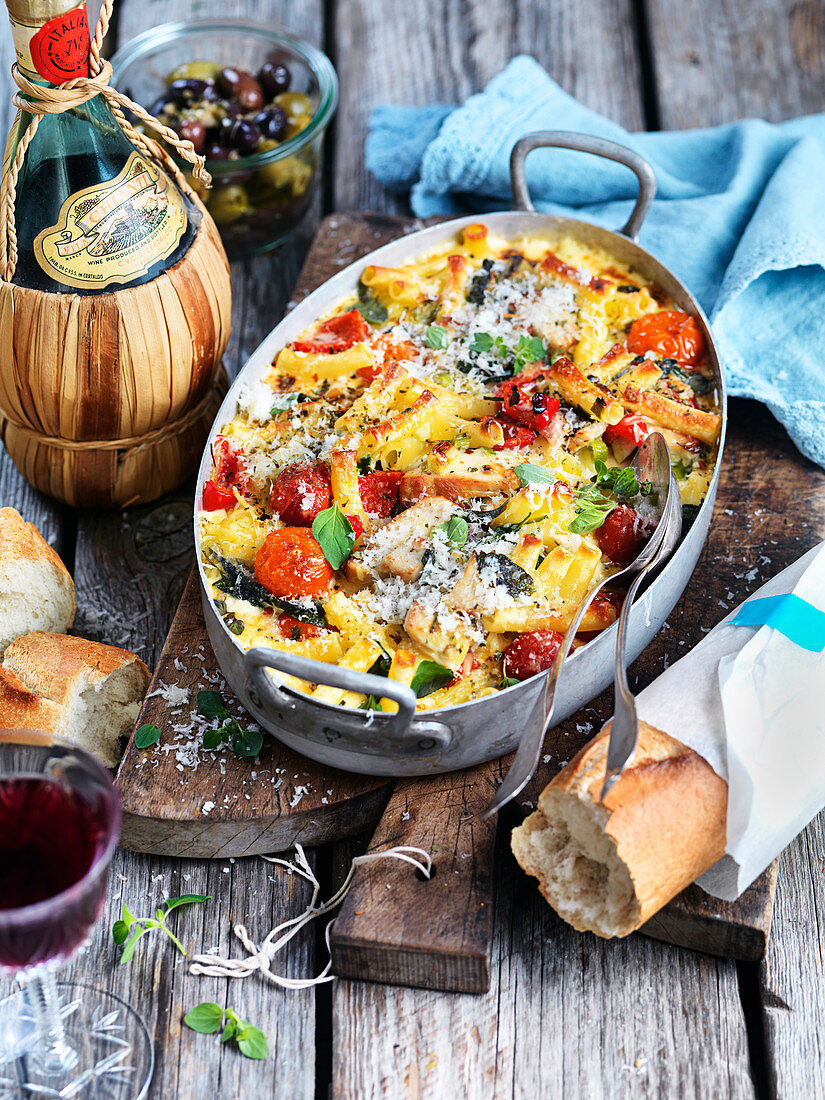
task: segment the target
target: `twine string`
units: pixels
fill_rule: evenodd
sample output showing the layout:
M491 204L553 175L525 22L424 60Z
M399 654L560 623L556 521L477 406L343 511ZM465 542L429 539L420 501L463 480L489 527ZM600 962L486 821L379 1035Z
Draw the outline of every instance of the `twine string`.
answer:
M410 846L401 846L355 857L343 883L331 898L318 904L321 887L307 860L302 845L295 843L296 858L294 862L266 856L262 858L302 877L312 885L313 891L309 906L298 916L284 921L271 930L259 947L250 937L245 926L241 924L233 925L233 932L248 953L246 959L226 958L217 954L201 954L193 957L189 972L196 975L246 979L255 972L284 989L305 989L333 980L331 956L319 975L312 978L290 978L273 972L272 965L275 956L303 927L340 906L350 889L358 866L388 858L401 860L420 870L429 880L432 867L431 857L425 850ZM330 934L334 919L326 925L325 939L328 955L330 952ZM412 853L423 857L423 861L416 859Z
M11 98L17 110L11 133L15 133L24 112L32 116L18 143L14 158L8 165L0 193L0 266L3 280L11 281L16 268L18 253L15 213L18 176L41 119L45 114L58 114L78 107L99 95L103 96L125 137L149 159L159 163L174 176L176 183L188 191L188 185L180 169L159 144L137 131L124 114L124 108L154 130L193 167L193 175L207 187L211 184L211 178L205 167L205 157L196 153L191 141L179 138L175 131L163 124L124 94L109 86L112 74L112 65L99 55L110 20L115 0L104 0L90 47L89 62L90 76L74 78L54 87L41 86L27 79L20 71L16 61L12 67L12 76L19 90Z

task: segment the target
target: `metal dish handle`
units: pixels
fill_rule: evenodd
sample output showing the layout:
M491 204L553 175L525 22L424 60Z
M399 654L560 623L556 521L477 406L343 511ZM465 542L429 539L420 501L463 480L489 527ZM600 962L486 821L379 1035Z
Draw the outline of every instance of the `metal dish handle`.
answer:
M510 159L510 168L514 207L517 211L535 211L526 182L525 167L526 156L534 149L544 147L566 148L575 151L585 152L618 162L631 169L639 180L639 191L634 208L627 222L619 232L633 241L637 241L641 227L656 193L656 178L652 167L642 156L622 145L600 138L574 132L558 131L543 131L525 135L514 145Z
M247 652L244 659L248 680L247 687L251 702L275 724L284 723L286 711L293 717L302 716L314 726L320 728L329 741L354 733L362 737L366 726L375 723L376 734L393 751L418 754L448 747L452 732L447 725L421 716L411 729L416 713L417 697L410 687L391 679L330 664L285 651L256 647ZM267 668L308 681L390 700L398 705L395 713L373 711L365 712L348 707L333 707L313 700L311 696L278 683L266 673ZM324 712L328 712L330 725L324 725Z

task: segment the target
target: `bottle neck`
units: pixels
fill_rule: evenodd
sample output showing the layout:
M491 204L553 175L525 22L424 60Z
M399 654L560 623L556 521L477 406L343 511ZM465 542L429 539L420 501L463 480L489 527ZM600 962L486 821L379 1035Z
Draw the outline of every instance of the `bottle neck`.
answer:
M90 39L86 6L86 0L6 0L19 69L28 79L41 84L54 86L71 79L89 76L89 61Z

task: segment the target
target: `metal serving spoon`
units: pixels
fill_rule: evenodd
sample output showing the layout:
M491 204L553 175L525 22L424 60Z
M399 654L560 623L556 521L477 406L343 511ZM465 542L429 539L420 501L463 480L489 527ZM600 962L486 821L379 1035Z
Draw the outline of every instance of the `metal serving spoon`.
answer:
M545 688L536 707L542 717L528 728L521 740L514 760L504 780L481 816L485 819L498 811L521 792L535 772L546 733L552 724L554 699L561 669L586 610L603 587L653 566L657 561L671 514L670 495L673 484L667 443L661 433L653 432L641 444L631 464L639 482L649 481L653 487L648 496L641 498L646 502L644 517L655 530L635 560L618 572L598 582L590 588L564 636L553 665L548 671Z
M638 733L638 723L634 697L629 688L627 680L627 632L630 610L641 582L648 573L668 557L678 543L682 528L681 493L671 471L668 498L667 520L660 552L655 559L639 570L625 597L619 619L616 645L614 679L615 693L614 711L609 738L605 778L600 797L601 802L622 773L636 748Z

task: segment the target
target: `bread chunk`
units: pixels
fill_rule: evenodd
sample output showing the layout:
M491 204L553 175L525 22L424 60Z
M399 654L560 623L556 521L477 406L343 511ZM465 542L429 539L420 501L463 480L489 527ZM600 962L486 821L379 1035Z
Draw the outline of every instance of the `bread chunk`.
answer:
M40 700L44 710L36 712L38 721L53 715L53 726L32 725L25 721L22 699L3 708L0 694L0 721L4 728L51 728L57 738L84 747L109 767L117 766L121 753L121 739L128 735L134 725L149 682L149 671L141 660L128 651L81 638L44 632L34 632L19 638L6 648L2 663L4 671Z
M72 579L58 555L47 543L33 524L26 522L18 512L11 508L0 508L0 655L17 636L38 630L65 633L73 624L76 611L75 589Z
M511 848L522 869L539 880L539 890L559 915L579 931L590 931L602 937L625 936L634 931L725 854L727 785L701 756L671 736L641 722L637 748L626 769L602 803L598 801L605 772L610 724L553 779L539 797L538 809L511 833Z

